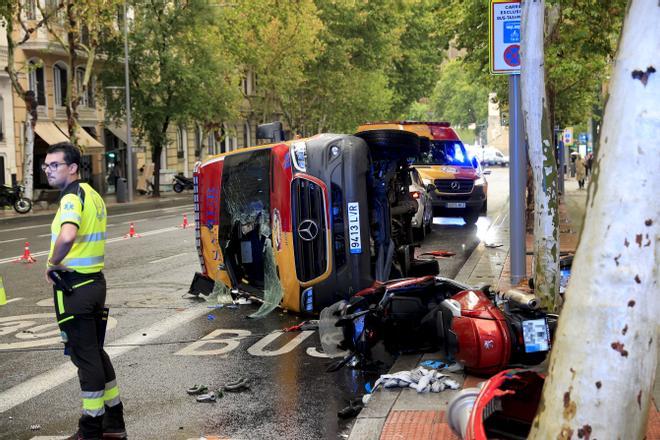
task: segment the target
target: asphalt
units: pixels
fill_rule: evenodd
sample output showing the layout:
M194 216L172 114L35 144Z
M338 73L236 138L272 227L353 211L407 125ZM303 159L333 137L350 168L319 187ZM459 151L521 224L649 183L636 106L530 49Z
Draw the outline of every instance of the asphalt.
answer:
M431 439L461 439L450 427L446 414L449 403L462 389L476 386L488 378L471 376L462 372L444 373L456 380L462 386L457 390L446 390L439 393L421 393L409 388L378 388L372 392L365 406L358 416L349 435L348 440ZM462 267L455 278L459 281L475 286L489 284L503 291L509 287L509 221L508 204L485 232L483 241L477 246ZM577 245L585 210L587 191L578 189L575 180L570 179L565 182L566 193L563 198L560 208L560 240L562 251L575 251ZM398 358L390 370L390 374L415 368L423 362L429 360L445 360L440 353L405 354ZM650 410L647 438L660 439L660 416L658 412L657 403L660 399L659 381L656 374L656 385L654 391L655 406ZM502 245L497 247L487 247L485 243ZM528 274L531 266L531 256L528 256Z
M106 203L107 210L109 215L123 214L138 210L159 209L178 206L193 205L193 196L192 191L185 191L181 193L167 192L161 193L161 197L157 198L146 196L135 196L133 202L117 203L115 194L110 194L103 197ZM30 212L26 214L19 214L10 208L0 208L0 228L5 228L22 224L27 219L44 219L50 222L54 213L57 209L57 204L50 204L46 206L40 206L46 202L40 202L40 204L35 204Z

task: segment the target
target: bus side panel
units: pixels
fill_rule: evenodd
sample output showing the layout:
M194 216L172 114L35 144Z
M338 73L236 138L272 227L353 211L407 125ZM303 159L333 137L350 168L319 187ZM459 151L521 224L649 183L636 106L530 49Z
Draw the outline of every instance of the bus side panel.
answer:
M199 168L199 192L200 214L200 242L202 255L206 271L204 274L216 281L222 282L230 287L229 277L224 270L220 270L219 266L223 263L223 256L218 241L218 232L221 190L222 172L223 164L222 157L206 163Z
M300 313L300 285L296 277L295 266L291 216L291 194L292 168L289 148L285 145L279 145L272 148L271 193L271 211L273 246L279 277L283 290L282 307Z

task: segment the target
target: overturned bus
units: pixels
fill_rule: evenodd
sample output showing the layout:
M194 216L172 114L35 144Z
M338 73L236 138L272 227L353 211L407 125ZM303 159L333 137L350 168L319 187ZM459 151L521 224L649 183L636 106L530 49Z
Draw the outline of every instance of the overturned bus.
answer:
M272 140L270 144L242 149L218 155L196 166L194 177L196 240L202 271L196 274L191 289L192 294L208 294L213 284L263 299L267 312L278 306L296 312L316 314L325 307L380 281L403 276L438 274L436 261L419 261L414 258L414 243L410 222L418 207L408 190L410 183L409 162L419 153L420 139L416 134L399 130L370 130L355 135L321 134L305 139L282 141L281 125L259 126L257 138Z

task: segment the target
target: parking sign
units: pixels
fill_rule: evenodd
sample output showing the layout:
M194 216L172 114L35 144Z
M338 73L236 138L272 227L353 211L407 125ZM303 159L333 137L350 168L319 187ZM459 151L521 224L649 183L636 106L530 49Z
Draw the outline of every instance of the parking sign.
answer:
M490 70L492 74L520 74L521 13L520 0L491 0L490 6L489 29L489 42Z

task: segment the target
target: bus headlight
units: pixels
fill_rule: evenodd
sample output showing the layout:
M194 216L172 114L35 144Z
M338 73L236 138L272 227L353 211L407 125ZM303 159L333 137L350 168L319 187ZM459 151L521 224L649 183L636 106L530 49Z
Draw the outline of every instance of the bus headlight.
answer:
M291 144L291 149L290 149L292 161L296 169L302 172L306 172L306 161L307 157L306 150L306 144L303 140L299 142L295 142Z

